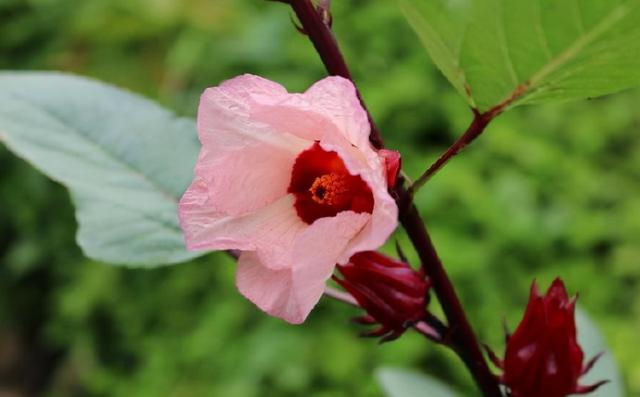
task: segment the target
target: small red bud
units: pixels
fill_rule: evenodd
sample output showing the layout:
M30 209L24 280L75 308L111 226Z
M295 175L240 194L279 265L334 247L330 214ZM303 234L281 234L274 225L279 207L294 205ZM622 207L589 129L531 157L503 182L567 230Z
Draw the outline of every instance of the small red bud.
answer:
M401 156L398 151L383 149L379 149L378 154L385 160L387 183L389 188L393 188L396 183L397 177L401 167Z
M503 369L502 382L509 388L511 397L565 397L571 394L586 394L594 390L606 382L600 382L591 386L582 386L578 384L579 378L590 369L594 361L583 364L584 354L577 340L576 334L575 313L576 298L569 298L564 283L558 278L552 284L544 296L540 296L536 282L532 284L530 298L523 319L512 336L508 339L505 357L502 362L498 362Z
M410 267L407 263L401 262L376 252L368 251L352 256L349 263L338 268L344 279L334 279L355 298L362 308L367 311L368 316L361 318L359 322L371 324L378 322L382 327L372 332L368 336L383 336L385 341L397 338L411 325L425 318L429 283L423 275Z

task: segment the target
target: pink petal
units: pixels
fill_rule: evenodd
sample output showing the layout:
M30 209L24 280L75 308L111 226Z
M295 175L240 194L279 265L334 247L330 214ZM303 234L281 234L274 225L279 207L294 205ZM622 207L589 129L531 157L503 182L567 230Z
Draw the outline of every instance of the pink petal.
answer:
M368 147L370 128L366 113L360 103L353 85L349 80L336 76L331 76L319 81L302 94L291 94L282 97L280 101L257 101L253 115L257 119L280 131L287 132L306 140L321 140L327 135L341 135L354 145L360 147Z
M257 76L247 75L242 75L224 82L219 86L206 89L201 97L198 113L197 127L200 139L203 145L210 145L212 150L220 148L226 151L243 148L249 142L263 141L275 134L273 129L256 121L251 118L252 97L261 97L264 102L268 97L276 102L287 96L286 90L278 84Z
M256 76L244 75L227 81L218 87L207 89L202 96L198 113L198 130L200 139L203 145L195 170L196 175L208 189L196 191L209 195L209 201L215 205L215 211L229 215L240 215L266 206L285 194L293 163L298 153L308 147L311 143L289 134L275 130L251 116L253 104L258 97L262 102L279 101L288 95L282 86Z
M298 234L308 227L298 216L293 205L294 199L293 195L286 195L263 209L244 216L229 216L216 213L203 193L206 189L201 180L197 179L185 194L180 203L179 212L181 225L184 231L188 249L192 250L209 249L213 250L234 249L246 251L255 251L265 265L274 268L291 267L293 246Z
M270 204L279 198L287 194L287 189L290 182L291 172L296 156L288 151L265 147L261 145L251 144L244 148L229 152L219 152L217 156L212 154L208 146L204 146L195 169L196 178L201 179L206 189L189 190L186 194L202 194L208 208L218 213L228 215L244 215L262 208Z
M302 323L319 300L324 290L325 283L332 273L338 258L343 256L343 252L350 239L357 234L369 218L370 214L357 214L350 211L340 213L336 217L319 219L299 235L294 245L293 254L295 259L291 268L285 269L273 269L266 266L255 252L244 252L239 259L236 280L237 286L242 294L267 313L295 324Z
M287 268L276 270L264 266L255 252L245 251L240 256L237 264L236 283L239 290L243 295L261 309L270 315L278 317L292 323L302 323L304 319L295 299L292 283L292 268Z
M347 79L337 76L331 76L318 81L304 93L313 108L331 121L347 138L351 143L358 147L367 147L369 143L370 126L366 112L363 108L357 95L356 90L352 82Z
M371 215L367 213L355 213L351 211L346 211L338 214L334 217L320 218L301 233L294 245L293 256L298 259L294 264L294 283L299 290L298 298L307 302L314 302L309 309L318 301L324 290L324 283L330 276L336 264L344 255L344 251L351 241L369 221Z

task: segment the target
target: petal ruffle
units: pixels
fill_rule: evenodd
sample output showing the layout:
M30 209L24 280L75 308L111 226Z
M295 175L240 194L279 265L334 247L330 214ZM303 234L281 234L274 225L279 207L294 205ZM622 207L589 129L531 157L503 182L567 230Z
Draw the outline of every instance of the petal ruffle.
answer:
M199 137L203 145L210 146L211 150L231 151L245 147L249 143L264 142L276 147L286 148L282 141L286 137L265 124L260 122L252 117L252 103L259 97L262 102L271 103L277 103L288 96L287 91L277 83L252 75L242 75L224 82L219 86L206 89L201 97L198 113L197 125Z
M201 180L196 180L183 197L180 203L180 221L186 237L187 247L192 250L210 249L214 250L235 249L245 251L256 251L262 263L273 269L291 267L293 246L298 235L308 227L298 216L293 205L294 199L293 195L286 195L268 206L254 213L243 216L226 216L216 213L208 204L208 200L203 200L201 191L206 189Z
M292 267L287 269L273 269L265 266L255 252L243 252L238 262L236 282L241 293L268 314L278 317L295 324L302 323L319 300L324 290L325 283L332 274L337 258L341 256L348 242L363 226L368 220L370 214L358 214L348 211L331 218L321 218L299 235L294 245L294 262Z
M244 75L225 82L217 87L207 89L202 95L198 113L198 133L203 146L195 169L196 177L202 179L204 185L209 188L201 192L207 194L216 211L226 215L241 215L266 206L285 194L292 165L298 153L308 147L310 143L290 134L278 131L252 117L252 106L259 97L261 102L278 101L289 95L282 86L256 76Z
M337 128L348 140L352 144L360 148L369 147L370 124L366 112L362 106L353 83L347 79L337 76L331 76L317 82L307 90L304 94L314 110L320 113L332 122Z
M287 188L290 182L291 172L296 156L288 151L268 148L263 145L251 144L244 148L230 152L220 153L216 156L212 155L207 145L203 147L194 173L202 182L206 189L188 189L187 195L202 194L207 207L217 213L232 216L240 216L263 208L287 194Z
M269 125L273 128L299 137L306 140L318 141L322 140L328 135L339 135L345 138L351 144L361 148L369 147L369 138L370 128L366 113L362 107L356 93L355 88L349 80L336 76L331 76L317 82L304 93L282 96L280 100L275 100L262 101L259 96L253 109L253 118Z

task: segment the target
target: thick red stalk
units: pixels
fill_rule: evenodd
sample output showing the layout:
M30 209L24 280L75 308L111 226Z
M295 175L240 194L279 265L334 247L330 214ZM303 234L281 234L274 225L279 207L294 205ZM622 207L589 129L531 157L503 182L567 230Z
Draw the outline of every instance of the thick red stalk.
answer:
M399 214L400 220L413 244L424 267L432 282L432 286L444 311L449 325L451 345L460 356L471 373L478 386L486 397L497 397L502 396L496 378L489 369L476 336L467 318L461 303L436 251L423 221L413 201L410 192L398 185L395 190L398 196Z
M432 176L442 168L455 156L482 133L488 124L494 117L491 113L480 114L474 112L474 117L470 125L464 134L449 147L424 173L411 185L410 190L412 194L425 184Z
M435 292L442 306L448 321L450 330L449 338L455 351L460 355L485 397L502 397L496 378L490 371L472 327L468 321L454 288L438 256L418 211L413 202L411 193L404 188L402 178L400 178L394 190L400 211L400 221L406 230L421 260L422 264L432 281ZM301 23L303 31L307 34L320 56L328 72L332 75L337 75L351 79L351 75L331 30L325 23L321 12L316 9L310 0L279 0L290 5ZM371 142L378 148L383 148L383 143L378 130L369 113L371 124Z

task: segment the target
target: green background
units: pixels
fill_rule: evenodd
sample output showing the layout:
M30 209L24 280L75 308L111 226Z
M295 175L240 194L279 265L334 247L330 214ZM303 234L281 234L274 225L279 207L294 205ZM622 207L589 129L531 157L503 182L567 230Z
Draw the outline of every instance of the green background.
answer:
M355 310L324 299L303 326L292 326L262 314L234 290L234 264L222 255L209 255L191 263L153 270L133 270L108 266L85 259L73 241L76 226L67 192L0 147L0 391L51 396L382 396L372 376L378 366L405 366L440 376L471 395L473 387L466 373L449 353L410 333L397 342L379 346L375 341L358 339L358 327L347 322ZM514 328L526 301L530 282L536 277L545 288L554 276L563 276L571 292L580 291L580 302L600 326L623 370L630 396L640 395L640 296L640 110L640 90L595 100L515 109L496 120L484 136L436 177L418 195L417 200L442 257L482 338L501 351L503 317ZM151 97L184 115L194 115L200 91L240 73L255 73L284 84L290 91L301 91L326 74L307 38L294 31L286 5L257 0L0 0L0 69L56 69L91 76ZM336 32L355 78L389 146L402 152L406 172L414 178L466 128L471 116L464 102L434 68L397 7L387 0L333 1ZM410 251L405 235L397 234L402 245Z

